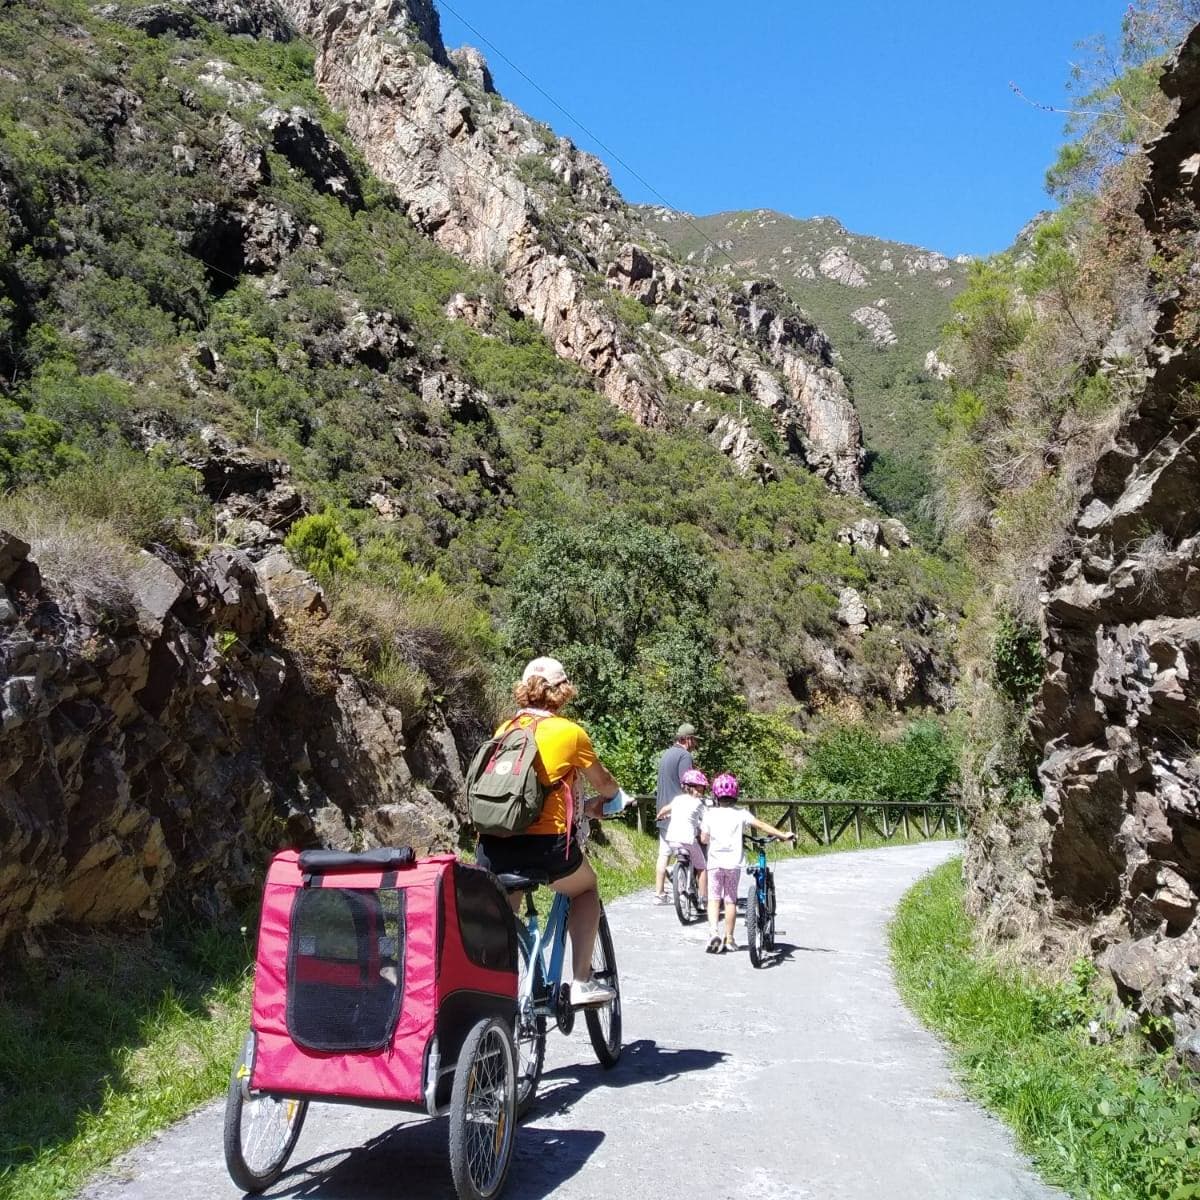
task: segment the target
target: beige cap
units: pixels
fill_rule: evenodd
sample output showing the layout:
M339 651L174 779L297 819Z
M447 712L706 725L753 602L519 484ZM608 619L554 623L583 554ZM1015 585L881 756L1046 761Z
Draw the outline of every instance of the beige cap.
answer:
M695 727L689 723L684 723L679 726L676 735L676 740L682 740L686 738L694 738L698 735Z
M542 656L534 659L528 663L523 672L521 679L522 684L535 676L539 676L552 686L566 682L568 677L563 664L555 658Z

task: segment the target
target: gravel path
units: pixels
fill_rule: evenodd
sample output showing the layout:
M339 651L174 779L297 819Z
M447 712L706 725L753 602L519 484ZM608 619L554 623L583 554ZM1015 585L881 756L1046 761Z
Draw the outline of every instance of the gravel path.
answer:
M622 978L626 1047L617 1068L605 1073L596 1065L582 1020L569 1040L551 1031L540 1097L521 1130L504 1200L636 1200L636 1193L651 1190L656 1200L781 1200L793 1197L827 1200L1044 1200L1061 1195L1038 1181L1004 1127L963 1097L939 1044L903 1007L890 977L885 930L894 905L913 881L956 851L953 844L935 843L785 861L777 866L779 962L755 972L745 951L719 957L703 954L704 926L682 929L672 909L651 906L644 894L617 902L609 908ZM443 1200L453 1195L446 1154L446 1123L353 1107L313 1105L288 1173L267 1195L330 1200ZM82 1193L82 1200L225 1200L240 1195L226 1176L221 1149L221 1103L203 1109L131 1154Z

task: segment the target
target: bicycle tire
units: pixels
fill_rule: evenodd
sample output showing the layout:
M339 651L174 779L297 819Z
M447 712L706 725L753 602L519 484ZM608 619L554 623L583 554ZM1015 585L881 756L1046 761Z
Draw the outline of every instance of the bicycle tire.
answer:
M674 905L679 921L686 926L692 922L692 908L688 877L689 873L688 867L681 862L677 862L671 876Z
M254 1065L254 1033L249 1031L244 1041L228 1085L223 1128L223 1144L226 1166L232 1182L245 1193L256 1194L273 1185L282 1175L302 1129L309 1101L250 1094L245 1075ZM261 1126L261 1137L269 1139L262 1162L252 1146L258 1140L254 1133L254 1126Z
M762 968L764 957L763 941L765 932L764 925L764 916L758 894L756 882L747 898L746 911L746 937L750 960L753 968Z
M593 1048L602 1067L609 1069L616 1065L620 1057L622 1045L621 1001L619 979L611 935L606 914L602 911L592 959L593 978L612 988L616 993L614 1000L605 1005L584 1009L585 1021Z
M496 1016L479 1021L468 1034L455 1068L449 1119L449 1154L452 1177L459 1200L492 1200L501 1192L511 1163L516 1123L516 1062L512 1036L507 1024Z
M516 1118L524 1116L535 1099L544 1064L547 1024L545 1015L531 1015L522 1020L522 1015L518 1012L514 1025L514 1046L516 1057ZM523 990L525 976L528 970L529 950L523 938L518 936L519 963L518 994ZM543 999L539 994L539 980L535 980L533 996L535 1004Z
M775 947L776 919L776 894L773 873L768 872L766 883L766 910L767 914L766 931L764 942L765 948L770 951L774 951Z

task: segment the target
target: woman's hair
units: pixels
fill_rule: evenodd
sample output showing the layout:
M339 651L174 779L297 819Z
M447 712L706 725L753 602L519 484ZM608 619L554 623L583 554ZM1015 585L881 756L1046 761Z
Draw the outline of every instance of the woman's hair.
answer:
M550 684L541 675L534 675L514 687L514 698L520 708L541 708L557 712L577 695L577 690L571 682L566 680L557 684Z

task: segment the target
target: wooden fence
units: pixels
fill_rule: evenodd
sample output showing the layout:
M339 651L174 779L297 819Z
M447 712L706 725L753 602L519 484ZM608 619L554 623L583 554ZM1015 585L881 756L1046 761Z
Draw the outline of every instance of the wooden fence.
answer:
M791 798L784 799L738 801L738 806L747 808L763 819L802 838L806 834L818 845L832 846L852 831L855 843L862 844L864 831L872 832L884 841L890 841L902 832L905 840L911 840L914 835L925 838L962 836L962 806L950 801L925 803L893 802L872 802L854 803L813 801ZM653 829L655 813L655 797L637 796L635 821L639 832Z

